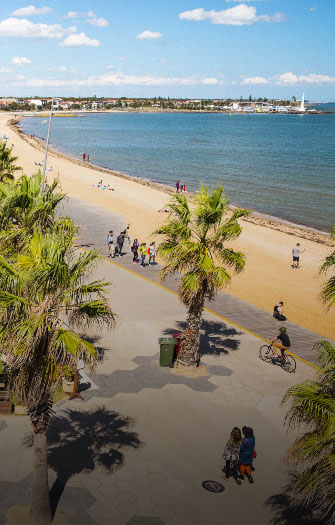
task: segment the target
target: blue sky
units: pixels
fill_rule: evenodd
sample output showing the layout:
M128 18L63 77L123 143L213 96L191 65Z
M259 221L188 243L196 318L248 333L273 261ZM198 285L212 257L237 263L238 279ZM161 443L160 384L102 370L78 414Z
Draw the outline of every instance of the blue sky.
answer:
M53 0L37 3L14 0L11 4L2 2L0 9L0 96L52 96L146 96L219 98L247 96L262 96L283 98L300 97L303 90L307 99L320 101L335 100L335 49L334 26L335 4L334 0L204 0L171 0L167 2L148 0Z

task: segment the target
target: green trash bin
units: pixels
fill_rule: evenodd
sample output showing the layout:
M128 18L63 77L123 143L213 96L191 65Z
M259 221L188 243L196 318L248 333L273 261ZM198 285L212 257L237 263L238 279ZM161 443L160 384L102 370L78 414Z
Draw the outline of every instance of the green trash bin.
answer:
M160 349L160 366L165 367L169 367L173 361L175 350L177 343L177 339L173 337L165 337L159 339Z

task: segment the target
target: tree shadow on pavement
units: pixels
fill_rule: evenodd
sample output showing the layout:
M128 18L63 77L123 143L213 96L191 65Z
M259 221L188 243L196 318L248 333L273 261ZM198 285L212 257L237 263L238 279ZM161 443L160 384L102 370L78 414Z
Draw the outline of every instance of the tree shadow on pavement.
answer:
M264 505L271 508L274 512L274 515L270 523L273 525L315 525L316 523L319 525L327 525L329 522L329 517L322 516L316 506L310 505L306 507L297 506L293 501L292 495L293 493L295 483L297 479L297 475L293 473L290 473L290 480L281 493L273 495L265 501Z
M48 463L58 476L50 490L50 496L52 515L54 516L60 499L67 483L73 476L82 473L91 473L97 465L104 467L107 471L112 472L120 468L124 460L122 449L128 447L139 448L141 444L137 434L128 430L133 420L116 412L108 410L104 407L88 411L83 411L70 409L52 420L48 432Z
M232 337L243 334L234 328L228 326L222 322L203 320L201 325L200 348L200 356L208 355L219 356L222 354L229 354L229 351L234 351L238 350L241 341ZM182 331L186 329L186 323L178 321L177 324L178 329L168 329L164 330L164 335L168 335L172 336L176 331Z

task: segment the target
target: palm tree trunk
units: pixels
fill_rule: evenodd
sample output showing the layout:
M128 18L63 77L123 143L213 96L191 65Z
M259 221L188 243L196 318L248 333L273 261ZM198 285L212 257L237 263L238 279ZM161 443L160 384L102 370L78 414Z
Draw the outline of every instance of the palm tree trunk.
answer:
M203 301L199 303L193 304L189 306L188 312L186 320L187 326L181 337L180 346L180 350L178 355L177 362L187 366L194 366L198 362L199 358L200 334L200 330L202 321Z
M48 476L47 453L47 446L46 433L47 427L41 431L34 431L34 465L32 491L31 514L36 524L42 524L51 523L51 512L49 495Z

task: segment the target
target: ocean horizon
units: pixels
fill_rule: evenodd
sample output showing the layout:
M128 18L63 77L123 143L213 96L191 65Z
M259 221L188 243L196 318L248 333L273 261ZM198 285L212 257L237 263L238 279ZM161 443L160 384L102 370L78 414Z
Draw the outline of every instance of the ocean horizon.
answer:
M222 183L231 204L249 208L254 211L302 226L328 232L335 221L333 206L335 195L335 113L301 115L259 114L175 113L88 113L82 118L53 118L49 143L56 149L79 159L86 153L94 164L123 173L174 187L177 180L183 181L188 191L196 191L203 180L210 188ZM47 132L46 117L24 118L19 126L26 133L45 139ZM329 104L319 105L318 109L332 111L335 107Z

